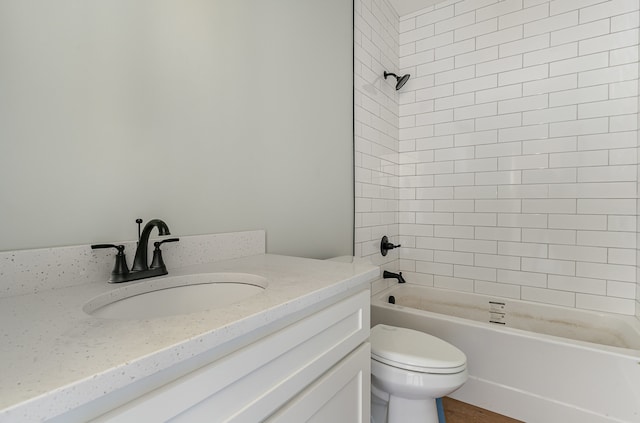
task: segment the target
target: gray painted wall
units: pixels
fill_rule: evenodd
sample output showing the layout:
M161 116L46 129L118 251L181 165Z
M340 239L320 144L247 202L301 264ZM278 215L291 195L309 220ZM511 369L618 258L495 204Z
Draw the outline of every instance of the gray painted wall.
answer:
M353 224L352 147L352 3L339 0L227 0L119 0L106 2L21 0L2 1L0 5L0 250L7 250L136 239L135 218L164 218L176 236L266 228L268 252L321 258L351 253Z

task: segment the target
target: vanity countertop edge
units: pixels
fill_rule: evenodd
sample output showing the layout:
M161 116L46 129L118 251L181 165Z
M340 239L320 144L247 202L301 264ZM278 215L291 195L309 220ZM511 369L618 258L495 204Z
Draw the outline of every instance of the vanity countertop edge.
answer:
M95 297L121 287L104 281L0 299L1 342L0 349L0 421L40 421L60 415L156 373L196 357L277 321L302 312L310 307L351 291L369 288L368 284L379 276L379 267L363 262L345 263L266 254L252 256L174 269L167 277L199 273L246 273L261 276L268 280L268 288L262 293L238 303L214 310L143 320L114 320L88 316L82 310L83 304Z

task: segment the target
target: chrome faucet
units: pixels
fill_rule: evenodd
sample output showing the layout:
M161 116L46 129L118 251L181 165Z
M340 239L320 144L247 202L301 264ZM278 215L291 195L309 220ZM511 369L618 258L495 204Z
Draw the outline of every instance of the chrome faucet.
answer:
M154 227L157 227L160 236L170 235L169 229L166 223L159 219L150 220L145 226L140 234L140 225L143 219L137 219L136 222L139 226L138 231L139 239L132 268L129 270L124 253L124 245L102 244L92 245L91 249L112 248L117 249L116 262L110 277L109 282L114 283L127 282L140 279L164 275L169 274L162 258L160 247L163 243L179 241L179 238L172 238L153 243L155 247L151 267L148 263L148 247L150 234Z

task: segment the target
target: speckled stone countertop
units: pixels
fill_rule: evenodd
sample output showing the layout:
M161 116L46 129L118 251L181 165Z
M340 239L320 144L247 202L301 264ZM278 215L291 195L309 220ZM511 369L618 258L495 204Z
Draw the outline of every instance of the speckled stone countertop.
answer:
M364 288L379 275L379 267L361 263L344 263L262 254L208 264L198 264L170 271L171 276L199 273L221 272L246 273L262 276L269 281L265 291L238 303L214 310L145 320L114 320L92 317L83 312L83 305L96 296L123 287L101 281L26 294L0 298L0 422L19 422L40 421L59 415L157 372L163 370L324 300L359 287Z

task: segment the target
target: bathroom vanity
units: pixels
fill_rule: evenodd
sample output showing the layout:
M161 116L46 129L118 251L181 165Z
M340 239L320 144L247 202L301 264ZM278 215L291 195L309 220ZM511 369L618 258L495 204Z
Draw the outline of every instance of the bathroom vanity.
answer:
M368 292L362 291L309 315L282 329L278 330L175 380L141 396L95 420L96 422L117 421L163 421L172 418L176 422L233 421L253 422L266 421L298 422L319 421L367 422L363 418L367 413L362 398L367 398L369 378L369 344L365 343L368 334Z
M168 262L169 276L147 280L161 284L163 279L205 274L218 275L240 274L253 276L266 281L263 291L236 302L208 310L139 319L87 315L87 306L106 295L120 296L124 287L100 281L64 286L0 298L1 334L0 422L49 420L55 422L91 421L102 422L159 421L198 422L202 421L275 422L326 421L369 422L369 283L378 276L379 268L366 264L333 262L264 254L263 248L238 248L237 258L210 253L219 259L206 263L206 256L181 267ZM182 237L180 243L183 249L189 250L189 237ZM127 283L131 287L145 282Z

